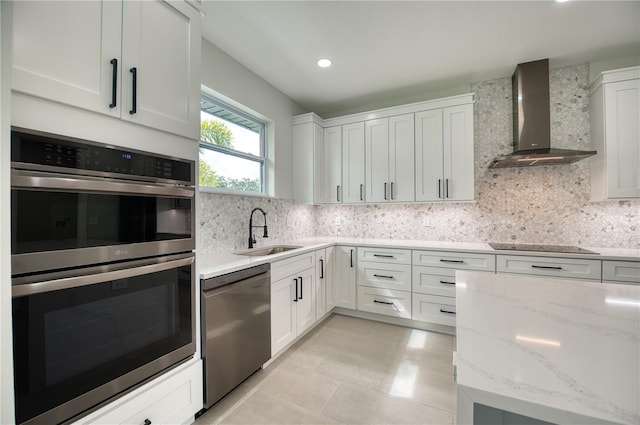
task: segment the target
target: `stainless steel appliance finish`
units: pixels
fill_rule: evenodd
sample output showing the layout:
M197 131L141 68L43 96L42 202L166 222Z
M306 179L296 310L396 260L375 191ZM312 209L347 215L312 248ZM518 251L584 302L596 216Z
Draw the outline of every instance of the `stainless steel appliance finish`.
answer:
M11 226L12 274L16 275L60 268L76 267L189 251L195 248L194 216L194 162L165 156L121 149L71 138L14 128L12 134L11 192L12 208Z
M551 148L550 133L549 59L544 59L518 65L512 77L512 88L514 153L496 157L488 168L522 167L540 165L546 165L569 164L596 154L596 151L586 151Z
M599 253L582 248L573 246L561 245L550 245L528 244L491 243L490 243L489 244L492 248L498 250L521 251L546 252L579 254L594 254L599 255Z
M34 425L73 421L193 356L196 344L194 193L195 161L120 148L93 142L17 128L13 128L11 142L11 243L12 265L12 317L16 423Z
M205 408L209 408L257 370L271 357L270 305L270 264L262 265L202 281L202 295L201 299L202 317L202 346L204 365L205 395Z

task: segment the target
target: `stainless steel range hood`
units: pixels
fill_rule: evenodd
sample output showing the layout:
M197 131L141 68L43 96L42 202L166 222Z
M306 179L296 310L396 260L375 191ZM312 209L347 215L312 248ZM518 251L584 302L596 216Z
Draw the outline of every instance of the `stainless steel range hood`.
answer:
M548 59L545 59L518 65L512 77L512 86L514 153L496 157L488 168L522 167L541 165L569 164L596 154L596 151L586 151L550 148L550 109L549 86L549 66Z

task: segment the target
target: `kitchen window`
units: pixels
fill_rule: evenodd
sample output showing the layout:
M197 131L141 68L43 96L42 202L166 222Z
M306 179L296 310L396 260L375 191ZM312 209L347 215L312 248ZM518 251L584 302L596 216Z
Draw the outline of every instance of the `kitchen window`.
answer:
M266 193L265 182L265 162L266 158L265 137L265 123L249 113L242 111L219 100L203 94L201 98L201 125L199 165L199 188L211 188L229 191L245 192L262 194Z

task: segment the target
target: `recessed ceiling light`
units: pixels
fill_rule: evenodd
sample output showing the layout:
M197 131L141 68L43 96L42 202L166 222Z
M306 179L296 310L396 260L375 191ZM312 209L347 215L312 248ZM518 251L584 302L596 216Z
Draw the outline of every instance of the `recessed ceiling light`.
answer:
M327 68L331 66L332 65L332 61L330 59L326 58L322 58L317 61L317 65L322 68Z
M570 0L554 0L555 2L560 3L568 2Z

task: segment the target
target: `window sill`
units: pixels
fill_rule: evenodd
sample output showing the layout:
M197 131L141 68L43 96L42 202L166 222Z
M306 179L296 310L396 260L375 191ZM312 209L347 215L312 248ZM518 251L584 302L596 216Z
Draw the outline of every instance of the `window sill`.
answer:
M266 198L273 198L266 193L246 192L226 189L220 188L202 187L198 186L198 191L204 193L220 194L224 195L241 196L249 197Z

